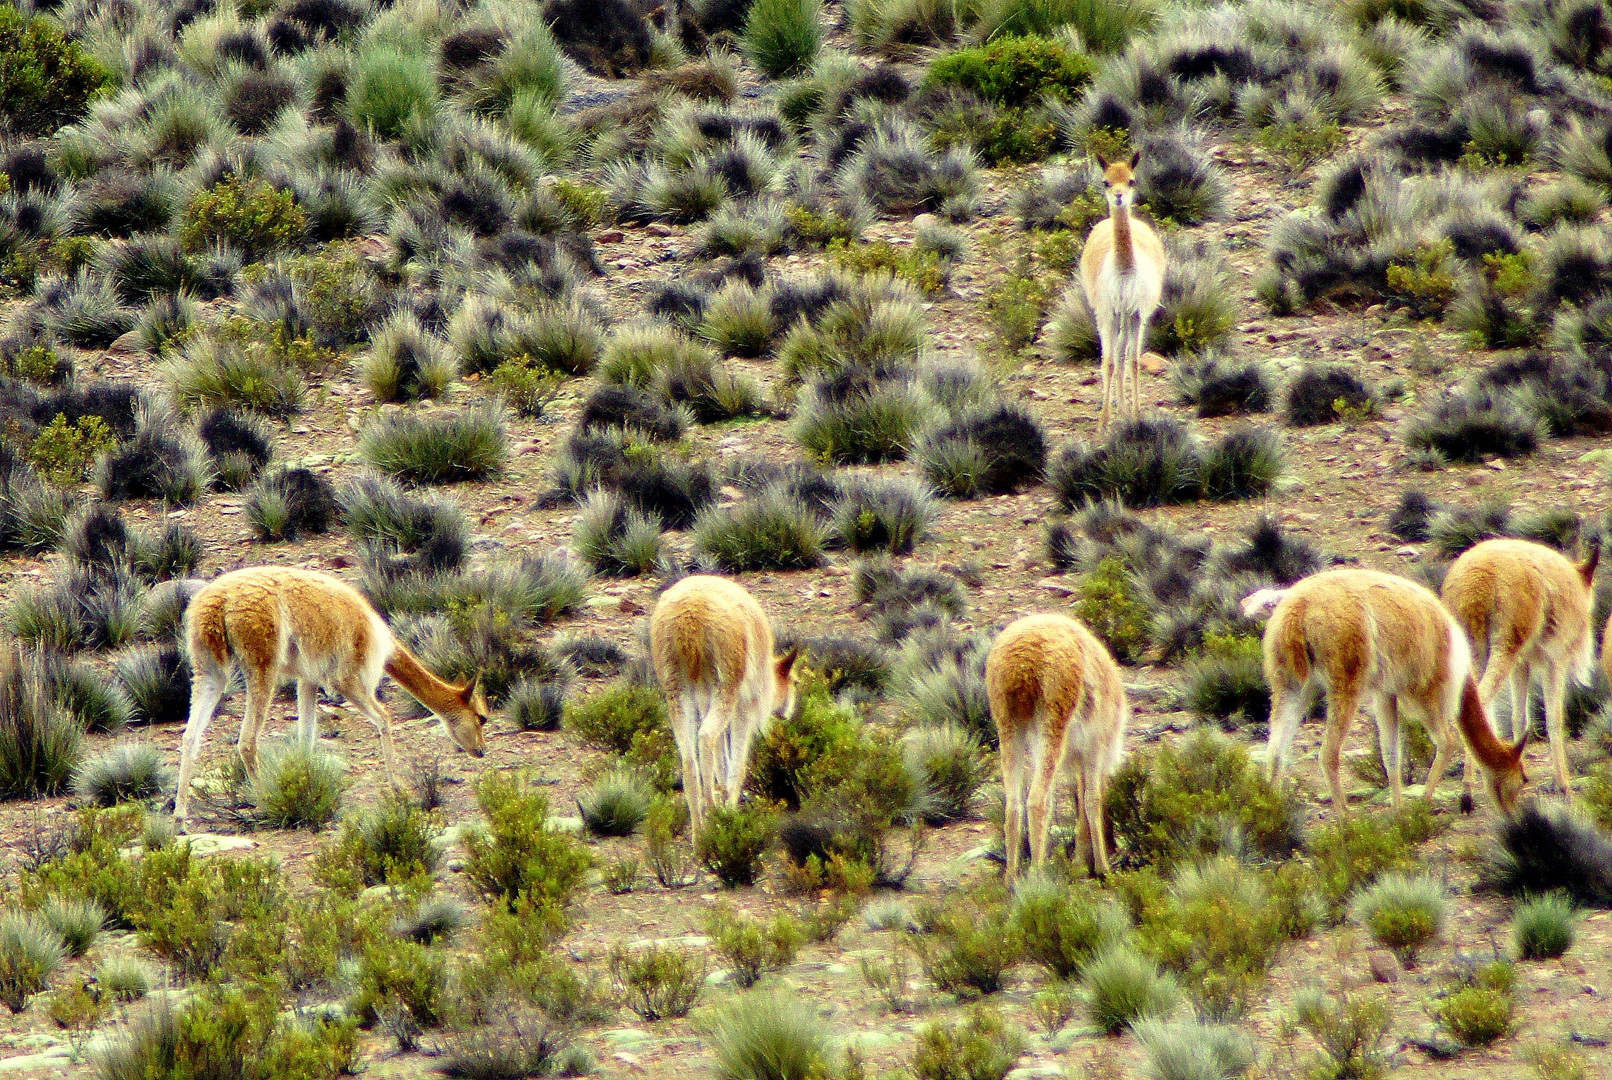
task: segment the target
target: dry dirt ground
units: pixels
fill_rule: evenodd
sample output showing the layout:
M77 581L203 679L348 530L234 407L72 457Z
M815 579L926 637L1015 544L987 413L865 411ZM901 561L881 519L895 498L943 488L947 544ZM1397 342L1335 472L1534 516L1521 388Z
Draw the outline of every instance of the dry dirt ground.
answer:
M1403 379L1409 391L1368 420L1283 431L1288 472L1279 492L1263 502L1191 505L1143 512L1172 531L1230 535L1267 512L1322 549L1389 572L1410 573L1424 554L1387 533L1385 522L1401 491L1413 481L1439 500L1469 504L1502 497L1521 510L1566 506L1597 519L1612 503L1590 439L1551 440L1523 462L1451 466L1430 475L1402 472L1396 432L1407 413L1474 360L1455 336L1378 310L1271 318L1253 296L1252 282L1270 224L1307 200L1308 176L1294 177L1249 145L1220 136L1212 149L1234 181L1232 218L1191 231L1225 243L1235 268L1241 311L1232 351L1286 368L1312 358L1345 363L1372 385ZM1433 1060L1414 1044L1433 1032L1424 1006L1457 953L1482 954L1509 942L1508 903L1471 894L1474 873L1462 853L1491 834L1496 810L1482 802L1470 818L1455 812L1453 782L1442 791L1438 812L1452 826L1423 850L1428 872L1447 883L1452 897L1447 934L1416 967L1382 988L1393 1006L1396 1076L1460 1080L1527 1076L1530 1045L1578 1037L1589 1076L1612 1075L1612 912L1585 913L1576 946L1562 960L1518 965L1517 1034L1453 1060ZM1008 398L1028 402L1045 425L1053 448L1095 432L1096 371L1059 365L1037 354L1001 359L981 314L984 291L1013 249L986 243L1016 230L1007 201L1030 172L987 172L986 212L966 228L973 245L928 313L938 348L995 360ZM1018 495L944 504L930 535L908 561L932 567L978 567L984 584L968 589L968 626L991 629L1030 611L1067 611L1070 581L1050 568L1042 552L1044 524L1057 510L1050 491L1038 486ZM963 1008L912 974L916 1012L891 1015L858 973L858 957L895 950L892 932L872 932L854 918L831 943L804 947L797 962L771 979L815 1004L838 1039L861 1048L872 1076L910 1062L915 1028ZM471 514L483 554L540 552L567 545L575 510L537 507L549 464L592 380L579 380L545 422L513 420L510 466L498 481L443 489ZM648 880L628 895L612 896L594 879L581 897L562 947L576 965L596 970L618 940L672 939L699 947L706 913L721 900L758 913L801 909L771 874L753 888L722 891L710 880L672 892ZM445 823L476 818L471 781L483 770L531 769L549 783L551 803L564 813L598 755L564 733L519 733L494 723L484 761L458 754L430 721L400 723L401 759L440 757L446 779ZM1372 983L1365 939L1344 926L1319 932L1285 951L1245 1025L1258 1036L1265 1075L1296 1075L1277 1029L1298 989ZM1029 1005L1043 978L1026 965L1015 970L994 1003L1032 1034L1018 1076L1125 1077L1144 1075L1144 1056L1133 1037L1102 1037L1076 1021L1054 1038L1038 1030ZM236 495L214 494L192 509L168 511L207 541L202 577L245 565L276 563L351 574L358 555L339 533L288 546L253 544ZM608 1076L692 1077L710 1074L711 1060L692 1019L645 1023L623 1009L613 1021L579 1034ZM354 430L376 407L352 365L327 377L282 437L281 460L308 462L337 480L353 473ZM778 620L817 632L874 633L853 601L847 556L811 572L742 574L741 581ZM609 275L601 284L614 316L630 316L692 244L691 231L608 226L594 230ZM94 1066L70 1059L40 996L20 1015L0 1018L0 1075L89 1076ZM916 902L997 870L972 854L989 839L983 805L971 819L937 830L906 889ZM597 579L581 612L560 621L554 633L594 633L634 648L658 588L656 581ZM373 729L343 704L324 703L324 740L349 762L351 806L377 800L383 778ZM694 428L696 453L799 457L784 420ZM242 832L223 820L204 822L197 829L240 836L251 852L277 857L295 888L309 888L307 867L322 838L303 832ZM66 812L65 798L0 805L0 860L14 865L32 828ZM1129 749L1191 727L1193 719L1137 692ZM400 1054L378 1031L365 1034L366 1076L430 1075L430 1054ZM1303 728L1294 751L1312 826L1331 817L1315 761L1319 726ZM53 560L9 557L0 563L0 594L59 573ZM156 381L141 357L105 355L83 365L98 375ZM1146 408L1187 419L1156 364L1142 380ZM57 986L80 976L110 952L137 947L129 935L105 934L90 955L56 976ZM217 765L232 751L238 695L227 699L206 759ZM1174 667L1139 666L1126 672L1133 689L1168 687L1180 678ZM150 740L177 766L178 726L116 736ZM475 902L451 861L438 880L439 891ZM641 846L630 838L596 842L601 865ZM876 224L867 237L910 242L911 222ZM162 506L129 504L125 516L146 526L161 524ZM1535 782L1548 772L1545 747L1535 743L1526 762ZM1349 750L1374 754L1370 725L1356 726ZM811 270L820 260L798 255L781 260L784 272ZM1236 421L1191 420L1197 431L1212 436ZM295 713L284 695L274 713L282 730ZM482 394L469 382L454 389L448 404ZM1427 352L1449 369L1428 376ZM873 719L895 720L895 707L882 704ZM752 367L768 383L777 375L764 364ZM686 551L688 537L671 533L673 548ZM728 992L713 984L705 1001ZM108 739L91 736L92 754Z

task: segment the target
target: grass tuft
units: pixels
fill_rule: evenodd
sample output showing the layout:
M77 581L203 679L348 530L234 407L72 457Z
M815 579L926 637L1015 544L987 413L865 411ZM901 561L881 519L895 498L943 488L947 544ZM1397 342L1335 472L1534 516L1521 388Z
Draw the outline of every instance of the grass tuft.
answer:
M168 772L163 766L161 753L155 745L147 742L125 742L82 764L73 776L73 791L80 799L97 806L108 807L127 801L144 801L159 797L168 782Z
M1576 936L1574 906L1568 898L1559 894L1552 894L1519 903L1513 915L1513 936L1518 956L1525 960L1551 959L1562 956L1572 947Z
M834 1075L829 1068L829 1040L827 1031L815 1009L794 994L780 991L738 996L714 1008L703 1024L716 1060L715 1075L722 1080L806 1080L811 1077Z
M1166 1017L1174 1011L1179 999L1179 992L1173 978L1160 973L1155 963L1127 943L1109 949L1086 966L1083 975L1083 986L1089 1019L1101 1030L1111 1035L1118 1034L1139 1020Z
M696 550L727 572L767 569L789 570L815 568L822 563L823 528L808 506L780 488L773 488L746 499L733 508L712 508L702 513L694 524Z
M359 439L358 455L367 464L388 475L410 483L450 483L486 479L502 472L508 453L507 423L501 407L482 406L461 412L420 414L401 412L377 418L367 425Z
M250 781L248 795L254 807L254 818L268 826L278 828L318 828L333 820L340 806L346 783L341 763L328 752L293 739L278 745L265 746L260 751L255 774Z

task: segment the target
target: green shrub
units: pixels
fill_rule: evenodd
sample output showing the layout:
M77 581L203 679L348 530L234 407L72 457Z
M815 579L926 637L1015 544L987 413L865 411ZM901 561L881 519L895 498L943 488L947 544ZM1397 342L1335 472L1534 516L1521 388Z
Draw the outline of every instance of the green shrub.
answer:
M1023 943L1016 924L1010 920L1008 906L985 898L963 896L921 913L920 922L927 924L929 932L912 941L925 974L940 990L962 996L973 996L995 993L1001 989L1003 974L1023 956Z
M548 405L558 394L565 381L564 375L537 363L527 354L501 359L488 376L489 382L519 416L531 418L543 417Z
M50 422L39 429L28 447L27 458L44 477L59 485L74 485L83 481L96 458L103 452L115 446L117 439L100 416L86 415L70 422L64 414L57 414Z
M665 696L654 687L623 677L591 696L577 696L566 702L562 723L565 729L603 750L626 757L638 764L651 764L671 741L671 730L667 717Z
M647 1021L685 1017L695 1002L703 986L706 973L705 961L686 950L671 946L650 945L632 950L619 943L610 954L609 967L617 992L631 1011Z
M976 1004L962 1021L950 1024L940 1021L930 1022L919 1031L913 1061L913 1071L920 1080L1004 1080L1025 1049L1023 1033L1005 1021L998 1011Z
M1332 154L1343 142L1343 131L1337 122L1312 119L1286 121L1262 127L1255 136L1258 145L1273 155L1284 160L1289 168L1296 172L1301 171Z
M238 250L246 261L252 262L298 243L306 234L308 222L292 191L261 179L244 180L234 174L195 194L185 209L180 233L186 246L194 250L222 240Z
M798 682L796 709L791 717L774 721L754 744L748 769L747 788L769 802L782 804L791 809L798 809L819 762L830 755L843 756L859 745L862 724L853 710L834 698L816 672L807 672Z
M264 983L272 981L284 957L288 911L278 866L270 860L194 859L188 844L174 844L159 850L147 850L135 864L134 882L137 889L129 919L139 932L141 942L187 976L200 979L218 972L232 978ZM107 903L109 914L117 910Z
M1153 1075L1158 1080L1234 1080L1247 1074L1257 1059L1256 1045L1248 1035L1230 1025L1186 1021L1142 1020L1133 1025L1133 1032L1146 1051Z
M820 49L823 33L820 0L755 0L750 5L741 39L744 54L767 77L777 79L794 75L809 67Z
M727 963L735 983L742 988L750 988L766 973L782 969L793 962L804 937L800 924L786 913L779 913L769 924L725 905L707 917L707 931L717 952Z
M1047 95L1074 100L1091 79L1096 67L1088 58L1054 40L1033 36L1008 35L1001 36L982 46L964 48L939 56L930 66L925 78L926 86L957 85L998 106L1019 107L1034 104Z
M79 45L65 39L55 24L44 16L27 17L10 3L0 6L0 116L13 134L26 138L48 136L62 126L78 120L101 89L115 83L114 75Z
M104 1049L98 1063L101 1080L144 1080L186 1077L195 1080L261 1080L269 1075L258 1071L274 1025L279 1002L273 994L251 993L239 987L209 987L201 991L177 1012L166 995L132 1024L126 1036Z
M278 828L319 828L333 819L338 811L346 784L342 765L334 756L313 745L294 738L278 745L265 746L259 753L255 774L250 781L248 796L254 807L253 816L262 823Z
M1550 959L1564 955L1572 946L1575 939L1575 914L1571 900L1560 894L1552 894L1526 901L1518 905L1513 915L1513 934L1518 956L1524 960Z
M1442 930L1445 912L1444 890L1430 878L1387 873L1362 890L1351 904L1351 916L1366 927L1378 943L1391 950L1406 964L1412 963L1418 950L1438 937Z
M828 1065L829 1037L815 1009L795 995L777 992L769 994L742 995L717 1006L702 1024L716 1058L716 1076L721 1080L814 1080L835 1075Z
M46 923L60 938L68 956L76 959L87 952L104 926L106 919L105 911L95 900L54 897L41 908L39 913Z
M1199 717L1216 719L1237 726L1268 723L1270 708L1270 691L1263 674L1263 656L1261 638L1251 635L1210 633L1205 635L1203 648L1189 660L1184 675L1186 686L1184 693L1186 707Z
M1388 1072L1390 1056L1381 1049L1382 1042L1392 1028L1392 1015L1387 1001L1379 994L1351 994L1345 989L1335 995L1316 990L1301 993L1295 1004L1294 1023L1312 1037L1317 1047L1317 1057L1311 1064L1311 1074L1326 1080L1375 1080Z
M16 911L9 911L0 916L0 1001L7 1005L13 1014L23 1011L29 997L44 988L49 978L61 965L65 957L62 943L56 932L41 919Z
M1016 888L1011 910L1011 923L1023 942L1025 958L1043 966L1053 978L1064 980L1077 978L1090 959L1127 935L1130 925L1128 914L1086 881L1068 882L1037 873L1021 880Z
M1104 803L1122 864L1156 864L1165 873L1178 864L1218 853L1229 839L1271 858L1285 856L1299 845L1302 819L1294 796L1273 786L1241 745L1203 728L1183 741L1162 746L1155 754L1133 754L1111 780Z
M1176 1008L1178 993L1174 979L1160 974L1154 962L1127 944L1117 944L1086 965L1083 981L1088 1016L1099 1029L1109 1034L1117 1034L1139 1019L1168 1016Z
M1514 1009L1513 995L1514 971L1507 961L1494 961L1480 967L1448 988L1446 995L1429 1007L1434 1017L1458 1042L1470 1047L1487 1045L1511 1032Z
M1152 630L1152 613L1143 601L1124 561L1117 556L1108 556L1079 580L1072 614L1106 645L1115 658L1122 663L1135 663L1141 660L1149 644Z
M383 1023L394 1036L422 1028L436 1028L445 1021L452 1005L447 958L429 947L405 938L382 937L364 945L359 953L354 978L354 991L347 1003L347 1010L365 1024ZM406 1035L398 1040L405 1049L409 1044Z
M697 875L697 863L689 846L679 840L687 830L689 822L687 805L684 798L662 794L653 799L645 820L645 856L660 885L669 889L680 888L692 884Z
M637 831L647 815L654 792L635 770L616 768L598 777L577 798L578 809L584 825L596 836L627 836Z
M436 841L442 830L436 817L411 800L393 792L376 806L345 815L339 835L322 846L314 861L315 878L326 886L354 895L364 888L385 884L401 885L432 873L441 861Z
M472 885L486 900L503 902L512 912L529 911L532 917L563 926L564 907L580 884L592 859L576 838L548 826L549 802L524 775L510 776L488 771L476 785L477 801L488 821L486 833L471 833L464 839L468 857L465 871Z
M749 806L733 807L719 806L710 811L696 840L696 854L702 865L729 888L753 885L760 870L762 857L770 846L777 832L777 817L771 810Z
M1134 36L1151 28L1157 19L1155 5L1147 0L992 0L981 5L979 22L971 30L977 38L992 39L1005 35L1039 35L1054 36L1066 29L1071 30L1089 51L1102 54L1121 53Z

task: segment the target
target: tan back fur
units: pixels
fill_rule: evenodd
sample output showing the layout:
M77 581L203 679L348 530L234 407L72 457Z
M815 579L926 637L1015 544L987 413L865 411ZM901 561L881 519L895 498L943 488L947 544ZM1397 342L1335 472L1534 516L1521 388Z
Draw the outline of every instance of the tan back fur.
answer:
M1089 850L1093 871L1105 875L1108 864L1102 815L1103 785L1121 761L1128 708L1119 669L1104 645L1081 623L1060 614L1038 614L1018 619L1000 632L986 660L986 681L991 712L998 731L1006 800L1006 851L1009 878L1017 875L1027 818L1033 866L1044 861L1058 779L1067 765L1075 772L1080 855Z
M1131 386L1128 413L1132 420L1140 416L1139 377L1140 360L1148 322L1161 302L1166 259L1163 245L1151 227L1133 217L1134 171L1140 159L1139 150L1126 162L1111 163L1098 156L1103 172L1103 188L1110 215L1096 224L1088 236L1080 260L1080 280L1095 319L1101 342L1101 390L1103 397L1099 424L1106 429L1110 418L1111 395L1123 412L1127 410L1125 389L1127 377Z
M1570 776L1565 753L1565 703L1568 680L1587 684L1593 671L1594 643L1590 621L1593 575L1600 556L1598 544L1584 562L1576 565L1551 547L1523 540L1506 538L1483 541L1464 552L1448 570L1441 591L1443 601L1470 639L1476 666L1482 669L1478 685L1481 700L1488 707L1509 678L1513 708L1509 722L1513 731L1527 720L1530 687L1536 680L1542 684L1553 764L1559 789L1570 793Z
M682 579L664 593L652 614L650 624L651 657L657 677L668 698L669 714L682 759L685 793L697 833L707 809L724 801L737 805L751 741L776 716L793 712L797 674L795 650L776 657L771 625L761 607L743 587L724 577L697 575Z
M383 619L356 589L328 575L290 567L260 566L225 573L199 590L186 609L183 632L193 667L191 711L181 746L181 766L176 811L182 821L187 815L190 776L207 727L236 670L242 674L246 692L240 751L250 767L255 766L257 739L277 687L287 678L296 680L300 735L309 743L317 737L317 692L320 687L343 696L378 727L390 780L397 781L389 714L374 695L383 675L388 675L436 715L457 746L479 757L485 752L484 726L490 711L477 683L452 684L432 674L394 638Z
M1399 798L1399 706L1407 703L1424 716L1437 748L1426 792L1430 800L1444 763L1462 735L1490 776L1492 789L1504 809L1509 810L1522 779L1521 747L1507 747L1496 739L1481 705L1474 716L1467 692L1472 683L1470 650L1463 634L1433 592L1407 579L1363 569L1338 569L1315 574L1291 587L1276 606L1264 634L1264 673L1273 693L1269 750L1272 775L1280 775L1287 749L1317 685L1327 696L1327 725L1321 759L1339 813L1347 809L1339 775L1341 745L1363 698L1375 702L1380 744L1395 806Z

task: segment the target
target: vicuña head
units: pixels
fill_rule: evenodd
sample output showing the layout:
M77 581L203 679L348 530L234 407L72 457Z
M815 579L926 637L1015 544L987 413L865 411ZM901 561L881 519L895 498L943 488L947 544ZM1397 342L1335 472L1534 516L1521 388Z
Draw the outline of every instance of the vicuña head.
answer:
M255 768L257 741L277 686L287 677L297 680L298 737L310 744L317 738L317 693L321 687L339 694L378 728L388 779L396 786L397 776L390 715L375 694L381 678L388 675L438 717L453 743L478 758L485 754L485 726L490 710L477 678L455 685L436 676L394 638L383 619L358 591L331 576L289 567L263 566L228 572L198 590L186 610L184 631L193 670L189 719L181 739L181 758L175 812L182 823L187 819L191 777L207 728L237 669L243 676L246 698L239 750L248 768Z
M1141 155L1140 150L1135 150L1127 161L1108 162L1101 154L1093 154L1102 170L1104 196L1110 213L1119 205L1131 210L1134 199L1134 172L1139 163Z

